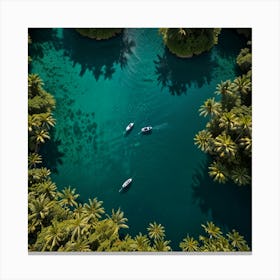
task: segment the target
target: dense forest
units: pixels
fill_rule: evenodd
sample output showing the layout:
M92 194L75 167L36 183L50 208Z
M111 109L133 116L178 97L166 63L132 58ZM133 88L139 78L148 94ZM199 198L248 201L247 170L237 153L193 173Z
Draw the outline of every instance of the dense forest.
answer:
M228 80L224 81L217 85L215 93L218 97L219 101L214 98L207 99L199 110L201 115L210 118L204 130L198 132L194 139L197 146L204 152L210 155L213 160L209 168L209 172L210 176L220 183L224 183L228 180L231 180L238 185L246 185L250 186L251 180L251 167L252 131L252 106L251 93L252 89L251 78L251 52L249 48L241 49L236 61L243 72L241 76L237 77L232 81Z
M89 37L89 38L98 40L102 40L111 38L122 32L122 28L76 28L76 31L83 36Z
M163 37L164 42L171 53L172 53L180 57L191 57L194 55L198 55L203 52L208 51L216 44L218 43L218 36L221 30L220 28L161 28L160 33Z
M103 202L94 197L83 203L78 202L79 195L74 187L69 186L65 187L61 186L57 187L51 178L51 171L42 165L43 160L40 150L41 146L50 139L51 131L55 126L56 121L53 115L56 104L54 97L44 89L44 84L38 73L29 73L28 78L28 247L29 251L50 251L69 252L78 251L82 252L103 251L115 252L120 251L141 251L148 252L171 251L170 240L166 239L164 226L156 222L151 222L144 233L140 233L133 237L128 232L128 221L121 209L113 209L108 212L103 208ZM200 114L210 119L205 129L197 133L195 137L195 144L203 151L209 154L213 161L209 167L209 174L220 183L231 180L238 185L250 185L251 177L251 135L252 131L251 108L251 51L249 47L242 50L237 58L237 62L244 74L231 81L225 81L217 85L217 99L207 99L200 109ZM217 251L251 251L243 237L235 229L225 234L210 220L201 225L205 233L196 239L187 234L179 245L182 251L194 251L198 252ZM209 32L203 33L209 40L205 43L207 47L200 45L192 52L197 54L212 47L216 40L219 31L213 30ZM102 39L110 37L117 33L113 31L94 29L99 30L93 37L102 33ZM189 37L196 32L183 29ZM30 36L27 43L32 44ZM32 63L32 58L28 57L29 63ZM176 41L180 38L175 36Z

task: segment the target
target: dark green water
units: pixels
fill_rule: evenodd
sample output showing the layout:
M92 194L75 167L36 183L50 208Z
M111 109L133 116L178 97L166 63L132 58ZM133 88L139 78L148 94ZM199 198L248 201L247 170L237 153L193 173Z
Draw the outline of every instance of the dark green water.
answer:
M104 202L104 206L108 213L120 207L128 218L129 232L133 236L140 232L145 233L149 222L157 221L166 227L166 238L172 240L172 248L177 251L179 243L188 233L197 238L202 231L201 224L211 220L225 231L235 228L251 243L251 193L249 189L228 184L224 185L214 184L208 176L207 157L194 146L193 139L196 133L204 127L206 120L198 114L199 106L208 98L214 96L215 87L221 80L232 79L236 76L235 58L246 42L230 30L223 30L219 42L210 52L190 59L180 59L173 56L166 50L156 29L127 29L122 35L110 40L97 42L80 36L72 29L37 29L30 32L32 40L31 53L33 61L31 71L40 74L45 83L45 88L55 96L57 103L55 114L57 124L51 141L43 149L48 167L52 169L52 176L59 188L70 186L75 187L80 195L80 202L86 202L88 198L96 197ZM122 182L131 176L135 180L128 192L122 194L118 192ZM145 136L139 134L140 128L149 124L154 127L152 134ZM128 122L136 122L133 131L126 137L122 134Z

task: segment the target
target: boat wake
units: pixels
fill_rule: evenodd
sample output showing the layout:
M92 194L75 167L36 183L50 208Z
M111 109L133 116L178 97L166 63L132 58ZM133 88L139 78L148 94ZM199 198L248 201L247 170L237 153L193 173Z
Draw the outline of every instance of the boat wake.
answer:
M168 123L167 122L157 125L153 126L153 130L160 130L165 129L168 125Z

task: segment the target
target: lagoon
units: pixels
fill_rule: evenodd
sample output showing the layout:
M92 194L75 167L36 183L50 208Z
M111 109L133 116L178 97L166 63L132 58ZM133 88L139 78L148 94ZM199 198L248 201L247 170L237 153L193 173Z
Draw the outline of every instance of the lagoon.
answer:
M79 201L83 203L94 196L103 201L106 212L110 214L112 209L121 208L128 220L129 230L123 230L134 236L140 232L145 233L149 223L155 221L165 226L166 239L171 240L172 250L179 250L178 244L188 233L196 238L203 232L200 224L212 221L226 232L234 228L243 235L251 248L251 189L230 184L215 184L208 175L208 157L194 145L193 139L196 133L204 127L207 119L199 116L198 109L207 98L213 97L217 83L234 78L238 73L235 60L241 48L246 47L246 40L230 29L223 29L219 37L219 43L211 51L189 59L180 59L169 53L155 28L146 29L136 28L127 29L120 35L107 41L96 41L82 37L72 29L33 29L29 31L33 42L30 49L32 58L31 72L39 74L44 81L46 90L53 94L57 102L55 116L57 123L52 133L52 139L42 149L45 165L52 170L52 178L60 190L70 185L80 194ZM133 182L128 192L118 193L120 186L128 177L133 177ZM151 135L140 135L140 128L148 125L154 126ZM134 121L135 126L129 135L124 135L125 126Z

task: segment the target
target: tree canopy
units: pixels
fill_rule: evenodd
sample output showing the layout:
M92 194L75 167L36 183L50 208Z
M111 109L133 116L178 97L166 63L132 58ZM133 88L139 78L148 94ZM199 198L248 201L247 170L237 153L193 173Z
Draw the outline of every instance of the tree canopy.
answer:
M171 251L170 240L165 239L165 227L158 222L149 223L145 234L139 233L134 237L124 232L128 230L128 220L121 209L113 209L108 215L103 206L103 202L96 198L89 198L88 202L82 203L78 202L79 195L74 187L70 186L58 188L51 178L51 171L42 165L43 159L39 147L50 139L50 130L56 123L53 113L55 106L55 99L51 94L45 91L43 82L39 75L31 73L28 76L28 247L29 251L80 252L103 251L111 252L118 251L122 252L126 251L131 252L139 251L150 252ZM199 134L197 142L207 152L223 154L225 158L235 157L240 154L240 148L249 158L250 154L251 137L250 112L248 107L244 105L236 109L236 104L228 105L227 99L218 106L214 100L205 103L201 111L202 115L214 117L212 122L219 125L208 128ZM244 239L235 229L224 237L219 227L208 221L203 227L207 236L199 236L199 240L196 240L188 234L179 245L183 251L245 251L251 250ZM245 82L246 89L240 87L239 81L234 92L240 95L240 101L245 100L242 104L247 100L246 96L250 93L250 86ZM245 166L240 165L231 176L242 183L246 177ZM221 114L230 112L228 106L233 106L230 110L235 117L225 116L220 124L215 118ZM239 100L235 97L228 100ZM217 168L222 164L217 162ZM246 95L243 99L241 95ZM217 142L216 146L212 143Z
M209 175L216 181L223 183L230 180L239 185L250 185L251 181L251 157L252 135L252 117L251 94L252 89L251 78L251 55L249 49L242 49L237 58L237 62L244 74L232 80L221 81L216 87L215 94L219 97L219 102L214 98L207 99L199 109L200 115L208 118L209 120L204 129L196 134L194 138L194 143L204 152L210 155L213 160L209 167ZM250 56L243 60L244 57L250 54Z
M89 38L98 40L102 40L111 38L118 34L122 32L122 28L76 28L76 31L83 36L89 37Z
M217 28L160 28L160 33L163 37L163 40L168 49L174 54L180 57L190 57L194 55L197 55L205 51L209 51L218 41L218 36L221 29Z

